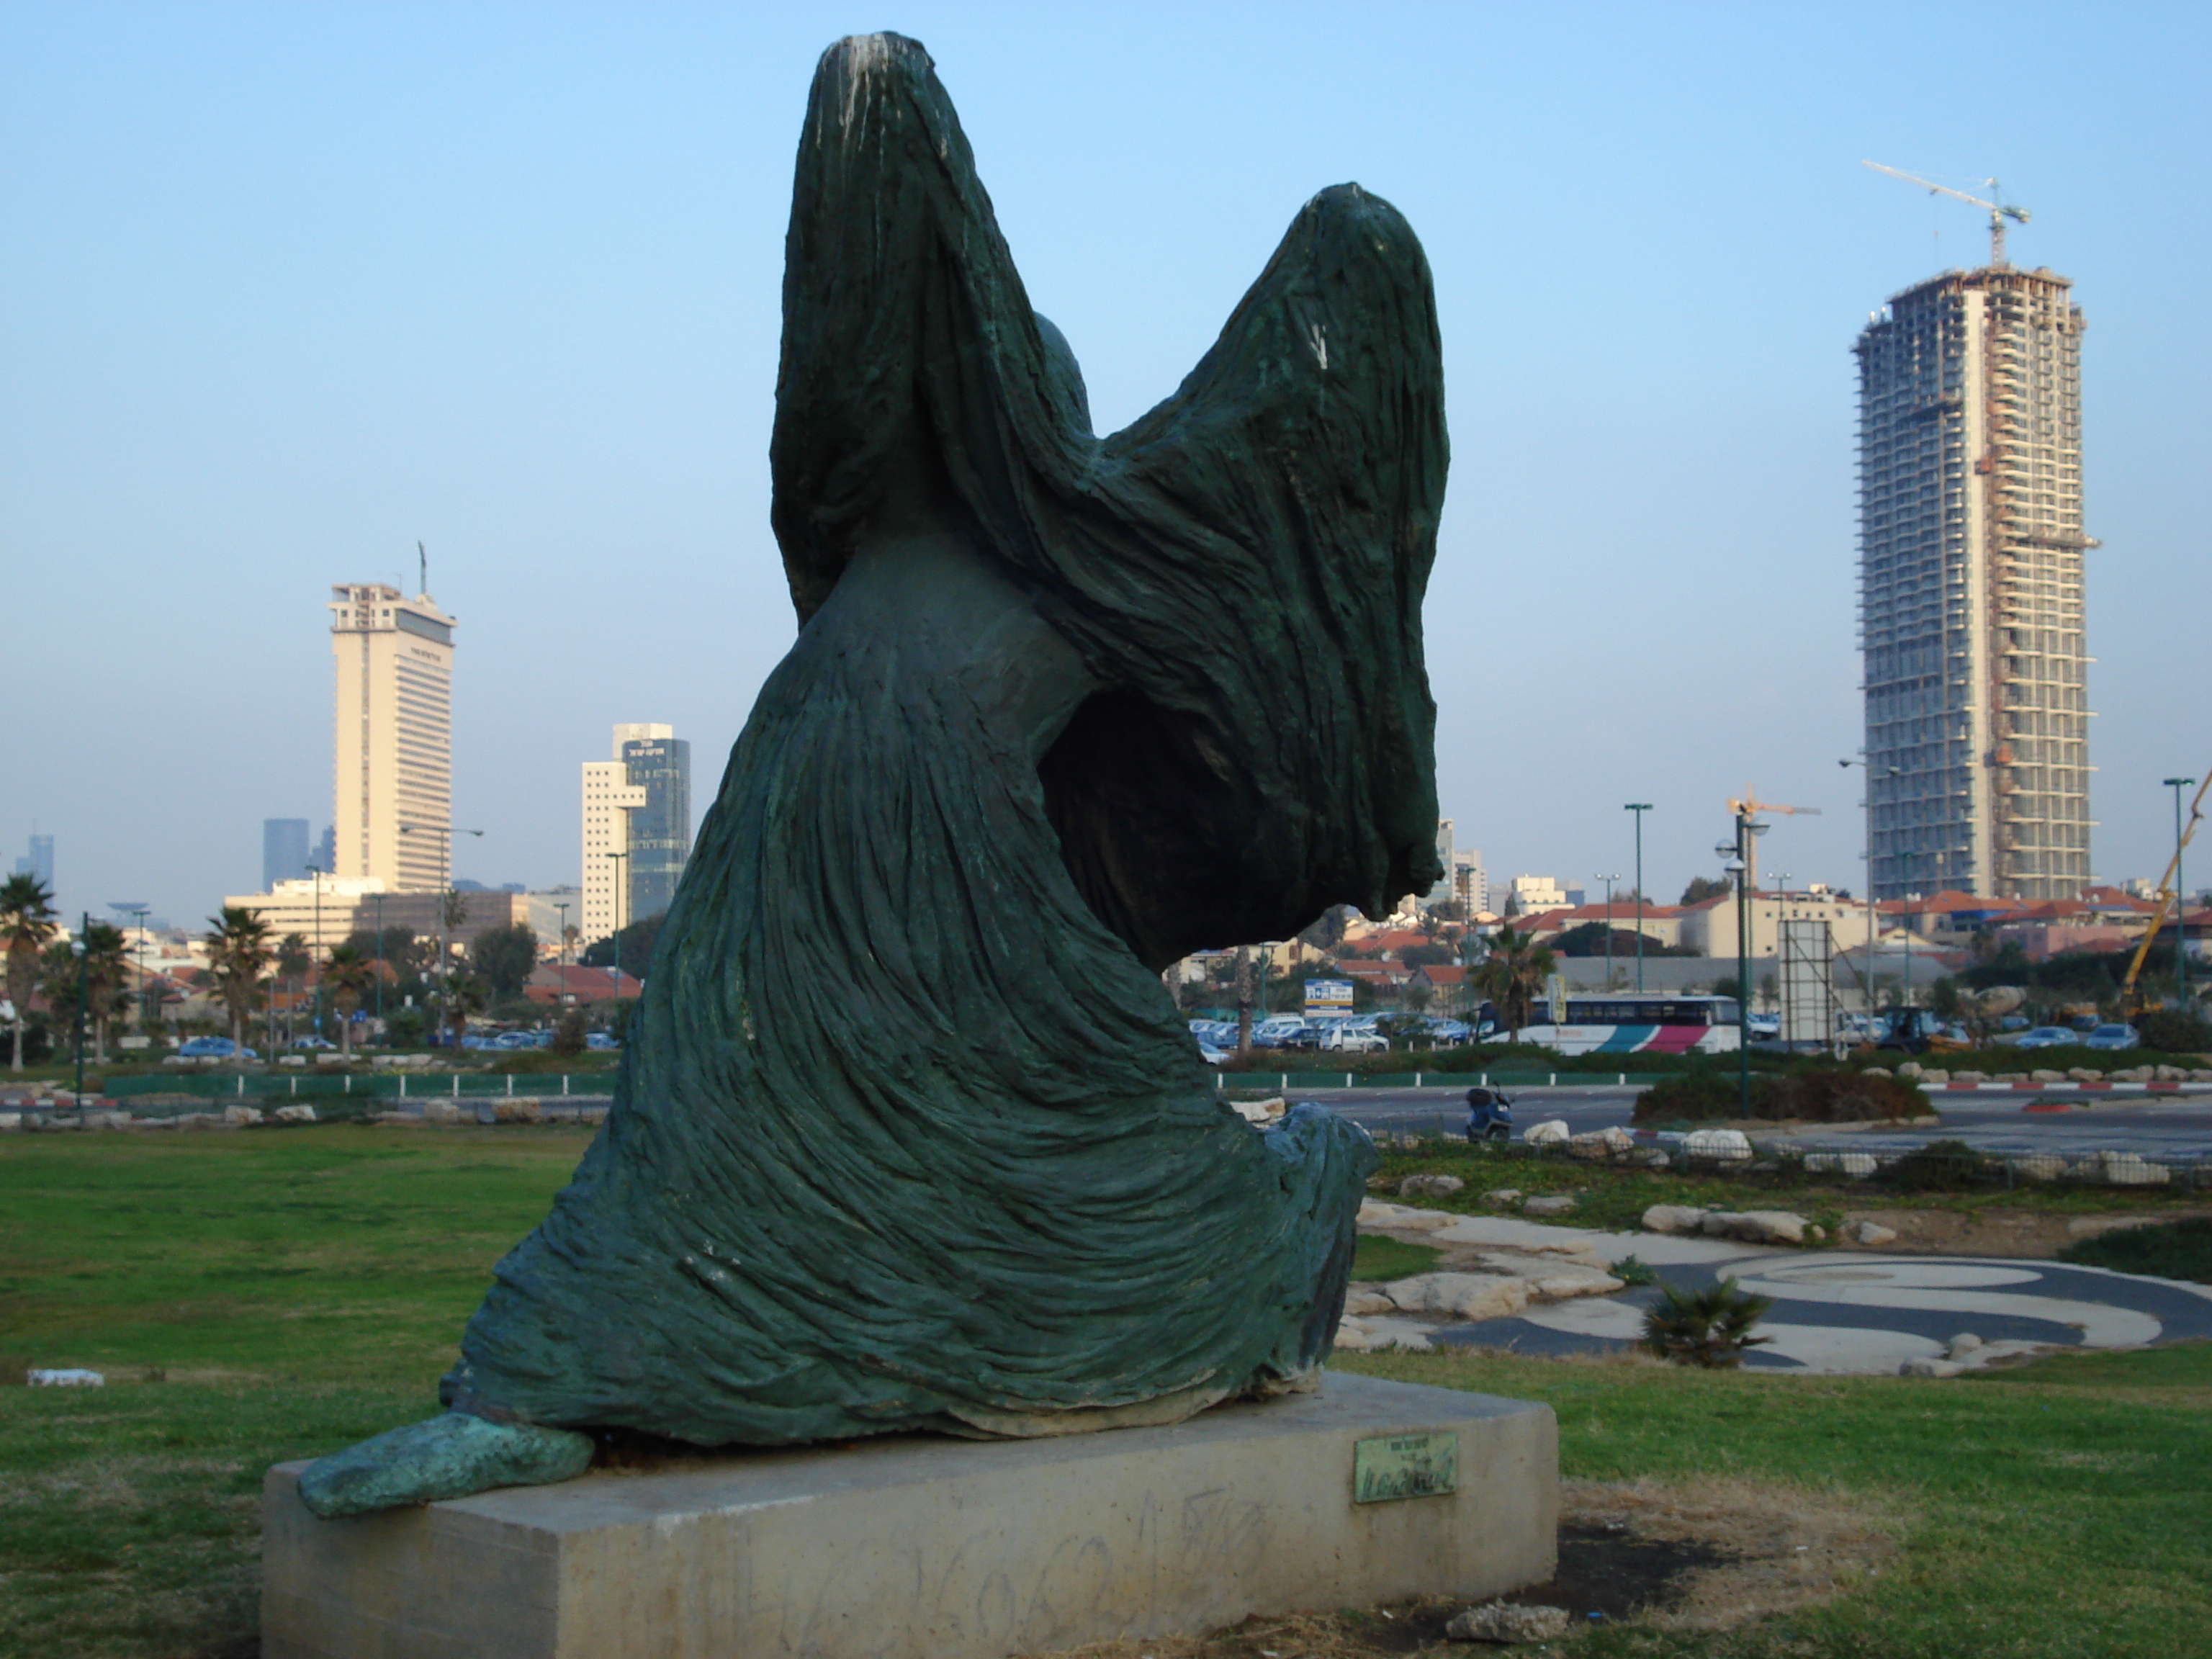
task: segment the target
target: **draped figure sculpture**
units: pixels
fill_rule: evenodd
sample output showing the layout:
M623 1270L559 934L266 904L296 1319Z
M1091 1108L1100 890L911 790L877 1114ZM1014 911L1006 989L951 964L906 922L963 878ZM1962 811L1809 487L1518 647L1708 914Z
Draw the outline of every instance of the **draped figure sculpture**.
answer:
M633 1429L710 1447L927 1430L1021 1437L1176 1420L1222 1399L1310 1385L1340 1316L1370 1147L1361 1130L1313 1106L1259 1131L1222 1103L1160 974L1194 949L1288 937L1338 902L1373 913L1435 881L1432 724L1419 623L1448 461L1434 303L1423 252L1398 212L1352 185L1316 196L1180 391L1121 434L1095 438L1073 354L1027 300L950 103L919 43L881 34L840 42L818 67L797 161L773 451L774 518L801 631L757 699L659 938L605 1125L546 1220L503 1261L441 1391L447 1413L320 1461L301 1483L309 1507L330 1516L580 1473L598 1430Z

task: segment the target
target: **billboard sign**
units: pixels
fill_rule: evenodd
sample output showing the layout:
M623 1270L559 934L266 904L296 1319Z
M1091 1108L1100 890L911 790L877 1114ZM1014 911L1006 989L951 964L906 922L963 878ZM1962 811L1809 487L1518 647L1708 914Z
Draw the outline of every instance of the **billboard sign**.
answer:
M1354 987L1351 981L1337 980L1307 980L1304 988L1304 1012L1307 1015L1350 1013L1354 1009Z

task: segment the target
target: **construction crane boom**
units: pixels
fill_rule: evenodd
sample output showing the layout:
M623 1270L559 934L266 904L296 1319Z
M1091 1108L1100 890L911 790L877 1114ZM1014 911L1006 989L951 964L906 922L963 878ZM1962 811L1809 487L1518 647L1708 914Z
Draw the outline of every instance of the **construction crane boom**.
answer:
M2002 204L1997 179L1985 181L1996 200L1985 200L1871 161L1863 161L1862 165L1884 174L1987 210L1990 214L1991 265L2002 266L2007 263L2005 247L2005 219L2026 225L2031 215L2025 208Z
M1753 789L1747 786L1741 798L1729 799L1728 805L1732 815L1749 830L1753 818L1760 811L1800 816L1820 816L1820 808L1803 807L1758 800ZM1756 851L1757 836L1747 832L1743 836L1747 890L1755 893L1757 890Z
M2174 908L2177 952L2185 951L2185 902L2176 885L2182 855L2203 815L2202 809L2208 790L2212 790L2212 772L2208 772L2191 805L2186 823L2160 884L2157 908L2152 913L2121 984L2120 999L2124 1013L2131 1018L2141 1009L2137 983L2149 949L2161 930L2169 906Z

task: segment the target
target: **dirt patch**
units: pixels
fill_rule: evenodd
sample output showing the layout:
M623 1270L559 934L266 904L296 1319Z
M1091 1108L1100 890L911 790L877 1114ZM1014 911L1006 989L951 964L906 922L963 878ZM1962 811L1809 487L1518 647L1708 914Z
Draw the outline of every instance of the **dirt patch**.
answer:
M1826 1599L1863 1583L1895 1548L1887 1523L1860 1503L1783 1483L1715 1479L1680 1484L1564 1482L1559 1565L1553 1579L1504 1596L1510 1603L1564 1607L1579 1628L1626 1623L1675 1630L1723 1630ZM1103 1642L1047 1659L1381 1659L1446 1648L1465 1655L1488 1650L1448 1643L1444 1628L1467 1601L1437 1595L1365 1608L1254 1617L1205 1635Z
M2023 1210L1990 1209L1960 1211L1927 1208L1851 1209L1844 1216L1846 1225L1863 1219L1895 1231L1897 1238L1876 1248L1877 1253L1981 1255L2049 1260L2084 1237L2117 1228L2174 1220L2199 1211L2150 1210L2086 1217ZM1847 1237L1838 1242L1842 1248L1867 1248L1850 1245Z

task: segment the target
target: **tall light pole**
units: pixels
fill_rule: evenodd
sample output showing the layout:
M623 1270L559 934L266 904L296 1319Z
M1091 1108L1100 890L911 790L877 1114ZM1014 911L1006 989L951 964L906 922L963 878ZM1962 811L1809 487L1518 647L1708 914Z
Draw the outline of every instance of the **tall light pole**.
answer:
M311 964L315 976L314 1010L313 1029L318 1039L322 1036L322 944L320 935L320 879L325 871L317 864L310 863L307 867L314 879L314 907L313 939Z
M1747 913L1746 908L1747 818L1737 817L1733 842L1717 845L1714 851L1724 857L1723 870L1732 878L1735 890L1737 922L1739 1071L1740 1117L1749 1120L1748 1009L1749 1000Z
M140 975L139 998L142 1026L153 1024L147 1014L149 998L147 983L148 977L145 967L145 918L150 913L148 906L137 906L126 912L135 919L137 935L138 967Z
M2183 875L2184 826L2181 791L2197 781L2194 778L2167 778L2163 783L2174 790L2175 834L2174 878L2176 942L2176 981L2179 1006L2185 1011L2188 1002L2185 921L2186 908L2185 885Z
M1604 882L1606 887L1605 914L1607 976L1605 983L1607 991L1611 991L1613 955L1613 885L1619 878L1619 872L1595 874L1593 878Z
M375 1011L380 1042L385 1042L382 1006L385 971L384 950L384 928L381 917L382 892L373 895L375 914L376 948L375 960L377 981Z
M1635 852L1637 990L1640 995L1644 988L1644 937L1642 930L1643 897L1643 881L1641 831L1643 814L1651 809L1651 803L1629 803L1623 807L1635 814Z
M612 971L615 982L618 987L621 978L621 959L623 904L626 886L624 862L631 855L627 852L611 852L604 855L617 863L615 884L615 921L613 939Z
M448 894L452 891L451 842L453 836L465 833L480 838L486 833L481 829L456 828L449 823L446 825L419 824L401 824L398 832L402 835L422 833L443 836L443 862L447 887L440 896L440 918L442 928ZM450 935L441 931L443 946L441 966L441 1018L450 1017L452 987Z
M1863 758L1838 760L1839 768L1860 767L1865 770L1865 890L1863 896L1867 914L1867 947L1863 986L1867 1013L1869 1042L1874 1041L1873 1023L1875 1012L1874 963L1876 945L1877 919L1874 865L1875 782L1877 777L1893 779L1902 775L1901 769L1893 765L1876 769L1870 760Z

